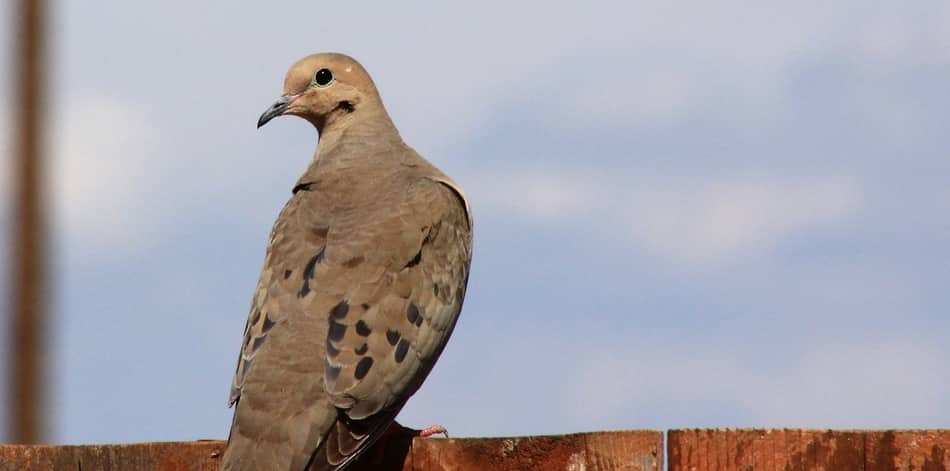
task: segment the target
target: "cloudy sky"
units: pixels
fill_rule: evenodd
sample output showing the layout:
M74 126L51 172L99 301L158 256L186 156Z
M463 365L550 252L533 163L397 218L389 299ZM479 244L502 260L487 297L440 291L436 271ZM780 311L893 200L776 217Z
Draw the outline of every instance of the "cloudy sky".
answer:
M230 420L227 396L246 315L272 221L313 152L317 134L304 121L287 118L255 131L257 116L279 95L286 67L305 54L331 50L353 54L371 71L405 140L456 179L468 192L476 218L476 250L466 307L455 334L430 378L399 417L411 427L440 422L456 436L557 433L623 428L723 427L946 427L950 420L950 138L950 4L943 2L804 1L779 7L729 2L646 3L482 2L463 7L405 2L380 7L353 2L300 2L236 7L233 2L63 2L55 3L52 71L42 100L49 104L49 192L54 218L51 440L66 443L225 438ZM9 230L9 170L12 28L3 28L0 56L3 230Z

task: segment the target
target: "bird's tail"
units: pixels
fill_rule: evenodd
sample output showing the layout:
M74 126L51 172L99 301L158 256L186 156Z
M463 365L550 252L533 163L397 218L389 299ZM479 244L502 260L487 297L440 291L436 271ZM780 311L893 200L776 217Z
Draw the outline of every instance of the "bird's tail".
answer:
M306 470L315 448L322 446L324 431L328 427L320 423L320 415L316 410L276 422L265 414L258 415L242 406L239 400L235 407L235 418L241 413L241 420L233 420L227 447L224 453L220 469L224 471L293 470Z
M382 411L368 419L358 421L348 419L345 415L341 414L332 428L313 453L308 471L339 471L354 463L359 458L380 438L386 434L387 430L393 422L398 410Z

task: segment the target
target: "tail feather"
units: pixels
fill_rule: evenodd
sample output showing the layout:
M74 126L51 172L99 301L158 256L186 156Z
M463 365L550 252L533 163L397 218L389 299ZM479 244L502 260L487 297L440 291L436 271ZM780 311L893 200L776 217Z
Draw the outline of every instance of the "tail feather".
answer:
M379 438L383 436L393 422L399 409L388 411L382 411L378 414L367 419L358 421L349 419L342 414L338 418L326 437L314 451L309 468L310 471L341 471L345 469L366 452Z

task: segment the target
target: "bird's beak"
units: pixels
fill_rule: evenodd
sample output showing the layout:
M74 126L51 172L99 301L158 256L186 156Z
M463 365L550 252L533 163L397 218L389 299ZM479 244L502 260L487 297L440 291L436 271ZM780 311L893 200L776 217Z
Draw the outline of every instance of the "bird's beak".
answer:
M294 100L300 96L298 95L283 95L260 116L257 125L258 129L274 118L283 114Z

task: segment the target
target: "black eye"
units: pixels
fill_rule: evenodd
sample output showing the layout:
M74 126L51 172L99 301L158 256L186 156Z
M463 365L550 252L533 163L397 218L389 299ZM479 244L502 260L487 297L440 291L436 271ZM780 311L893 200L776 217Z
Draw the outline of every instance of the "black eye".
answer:
M333 74L329 69L325 68L321 68L316 72L314 76L313 83L318 86L323 87L329 85L333 80Z

